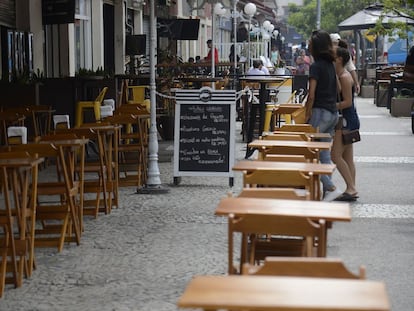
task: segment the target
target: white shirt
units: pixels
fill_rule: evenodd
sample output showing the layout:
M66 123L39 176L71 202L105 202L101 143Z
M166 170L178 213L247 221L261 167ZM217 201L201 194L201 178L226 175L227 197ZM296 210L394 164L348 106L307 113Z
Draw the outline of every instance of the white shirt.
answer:
M257 68L252 67L248 70L247 75L265 75L265 73L261 70Z
M265 75L269 75L270 74L268 68L266 66L262 66L262 67L263 68L259 69L265 73Z

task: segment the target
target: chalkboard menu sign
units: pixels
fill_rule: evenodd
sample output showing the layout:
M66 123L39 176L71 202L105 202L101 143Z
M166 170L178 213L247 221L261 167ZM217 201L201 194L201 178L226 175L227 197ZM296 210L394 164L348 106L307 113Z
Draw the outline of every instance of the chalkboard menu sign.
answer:
M234 125L235 115L235 91L229 91L225 94L217 94L225 91L215 91L209 88L203 88L199 90L186 90L178 91L176 95L177 100L175 120L174 167L174 176L228 176L232 177L232 167L234 163L234 135L235 129Z

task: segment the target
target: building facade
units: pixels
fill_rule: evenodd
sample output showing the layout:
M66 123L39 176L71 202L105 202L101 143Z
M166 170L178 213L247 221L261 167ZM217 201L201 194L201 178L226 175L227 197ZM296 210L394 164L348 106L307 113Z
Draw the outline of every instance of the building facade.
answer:
M1 65L1 79L8 80L31 73L48 77L63 77L74 76L82 70L96 70L101 69L109 73L122 74L131 67L132 62L138 60L139 64L147 64L150 46L150 4L150 0L63 0L59 1L47 0L0 0L0 17L1 37L0 41ZM178 60L187 61L188 57L204 56L209 52L205 41L213 37L216 45L220 47L220 60L227 61L234 28L232 8L234 8L234 2L230 1L227 15L220 17L213 15L214 1L190 0L155 0L157 20L170 20L178 18L199 20L198 38L190 40L175 40L170 36L157 36L158 51L162 50L174 54ZM137 57L126 53L126 37L132 35L145 35L145 54ZM266 19L272 21L275 17L275 10L267 7L260 0L249 0L256 3L258 10L254 20L259 23ZM237 11L241 12L248 1L242 0L232 0L236 2ZM158 21L157 30L162 26ZM180 32L186 31L185 26Z

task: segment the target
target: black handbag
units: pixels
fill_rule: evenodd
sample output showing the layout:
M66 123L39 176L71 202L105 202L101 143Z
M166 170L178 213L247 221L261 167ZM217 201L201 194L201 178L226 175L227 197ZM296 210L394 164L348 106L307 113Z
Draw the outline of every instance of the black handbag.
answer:
M356 129L354 130L343 130L342 132L342 136L343 144L346 145L361 141L359 130L360 129Z

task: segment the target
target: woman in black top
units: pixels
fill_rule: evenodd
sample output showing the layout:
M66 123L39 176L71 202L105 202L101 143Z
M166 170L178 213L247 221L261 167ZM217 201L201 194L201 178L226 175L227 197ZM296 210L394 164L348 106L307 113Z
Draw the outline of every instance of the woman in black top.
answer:
M318 128L320 132L327 133L334 135L335 126L338 120L338 113L336 105L337 91L337 82L334 64L335 56L330 35L326 31L318 30L313 32L310 40L309 47L314 60L309 69L309 87L308 98L306 104L306 118L313 127ZM332 200L341 194L336 188L329 175L321 175L321 181L323 185L324 197L325 200ZM320 151L320 162L330 164L331 160L330 151ZM333 139L327 139L328 142Z

